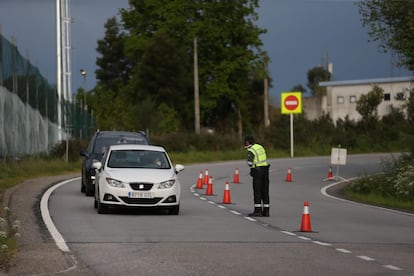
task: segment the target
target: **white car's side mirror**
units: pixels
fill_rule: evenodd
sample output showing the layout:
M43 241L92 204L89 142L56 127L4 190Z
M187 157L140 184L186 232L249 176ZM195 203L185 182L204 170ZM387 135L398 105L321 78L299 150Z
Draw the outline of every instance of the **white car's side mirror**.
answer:
M184 170L184 166L180 164L176 164L178 165L175 165L175 169L176 173L177 173Z

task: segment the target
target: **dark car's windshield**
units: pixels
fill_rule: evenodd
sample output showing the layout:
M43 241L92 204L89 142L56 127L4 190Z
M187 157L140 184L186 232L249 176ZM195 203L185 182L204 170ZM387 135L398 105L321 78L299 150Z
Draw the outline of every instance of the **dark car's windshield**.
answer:
M95 154L102 156L105 151L110 147L108 146L119 144L148 144L146 138L143 136L133 136L119 135L121 136L116 136L100 137L96 140L93 152Z
M170 169L171 166L165 153L161 151L141 150L113 150L110 154L107 166L113 168L138 168L161 169Z

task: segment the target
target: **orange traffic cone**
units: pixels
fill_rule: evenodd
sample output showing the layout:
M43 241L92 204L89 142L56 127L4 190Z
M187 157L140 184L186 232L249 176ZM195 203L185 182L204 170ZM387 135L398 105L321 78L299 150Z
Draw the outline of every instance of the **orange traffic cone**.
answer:
M212 178L210 175L209 179L208 184L205 195L213 195L213 187Z
M287 174L286 178L286 182L291 182L292 180L292 175L291 168L289 168Z
M209 176L208 169L205 169L204 181L203 182L204 185L208 185L209 180Z
M224 193L223 198L223 202L221 203L226 204L231 204L231 199L229 186L229 182L227 181L226 180Z
M196 189L203 189L203 173L204 172L200 171L199 177L197 181Z
M233 183L239 183L239 171L237 167L235 170L235 171L233 179Z
M304 206L302 218L301 227L300 231L303 232L311 232L311 224L309 210L309 205L308 201L305 201L304 204Z
M329 170L327 180L333 180L332 168L330 165Z

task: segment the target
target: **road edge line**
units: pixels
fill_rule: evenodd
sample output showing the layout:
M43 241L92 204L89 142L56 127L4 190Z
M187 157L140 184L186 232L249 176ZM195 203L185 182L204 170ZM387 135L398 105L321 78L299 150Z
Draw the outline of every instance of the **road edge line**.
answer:
M67 183L76 180L80 179L82 177L78 177L70 179L58 183L49 188L42 196L40 204L40 209L43 221L45 224L48 230L55 242L55 243L60 250L64 252L70 252L70 250L61 234L60 233L57 229L52 220L49 213L48 204L49 199L54 190Z

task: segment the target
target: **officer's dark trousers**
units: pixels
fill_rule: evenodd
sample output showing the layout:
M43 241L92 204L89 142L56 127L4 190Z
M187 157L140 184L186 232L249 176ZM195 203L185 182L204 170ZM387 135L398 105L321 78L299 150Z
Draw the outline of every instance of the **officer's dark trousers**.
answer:
M261 204L269 206L269 167L271 166L262 166L260 167L256 167L255 170L253 178L253 183L254 203L255 207L261 206Z

